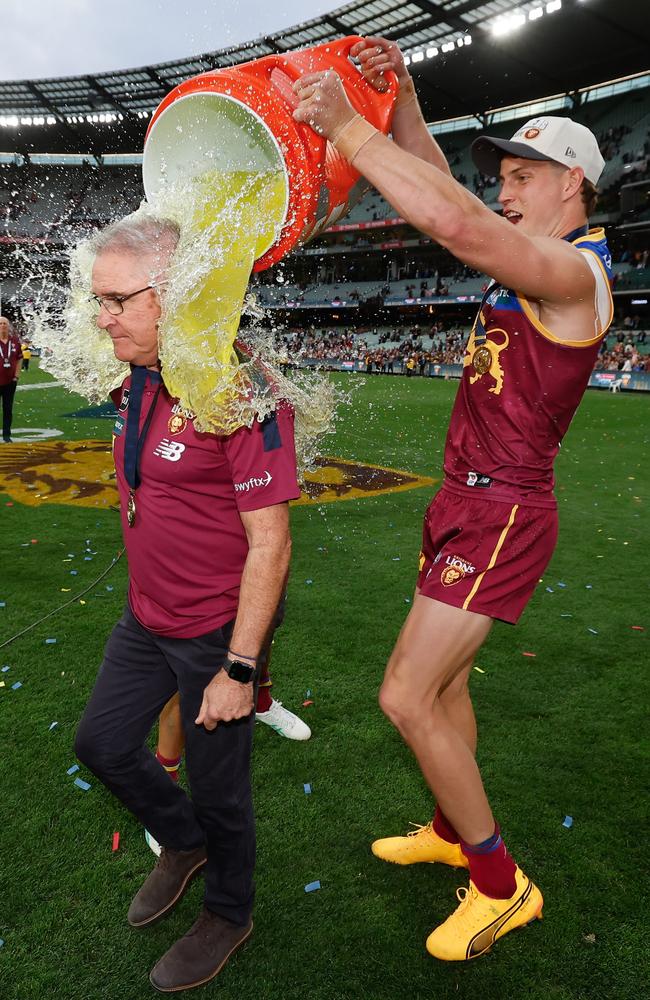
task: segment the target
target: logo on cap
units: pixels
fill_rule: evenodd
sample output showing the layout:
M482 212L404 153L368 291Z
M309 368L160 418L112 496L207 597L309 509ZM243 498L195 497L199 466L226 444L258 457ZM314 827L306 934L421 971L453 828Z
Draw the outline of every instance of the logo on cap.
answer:
M572 147L568 146L565 151L565 156L573 158L576 158L576 153L573 149Z
M540 130L536 128L529 128L524 134L524 138L531 140L536 138L540 134Z

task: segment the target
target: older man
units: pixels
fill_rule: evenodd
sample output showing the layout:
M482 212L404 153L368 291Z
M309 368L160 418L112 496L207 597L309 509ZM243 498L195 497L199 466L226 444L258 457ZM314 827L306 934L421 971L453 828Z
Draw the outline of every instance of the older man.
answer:
M122 385L114 431L114 454L124 537L129 560L128 605L109 639L97 681L77 732L76 753L163 846L159 861L131 903L127 918L133 927L148 927L172 910L197 872L205 871L205 903L197 922L160 960L151 973L151 983L162 992L198 986L216 976L234 950L251 935L255 834L250 783L250 761L257 659L281 597L290 559L288 500L297 497L292 411L282 405L266 420L225 437L195 432L193 420L168 393L159 363L157 325L162 310L158 288L179 236L172 223L124 220L96 237L92 285L98 325L111 338L115 355L132 369ZM175 691L179 690L191 799L164 771L144 743L151 726Z
M2 401L2 438L4 443L11 443L11 430L13 415L13 403L18 381L22 367L22 353L20 341L13 333L10 321L5 316L0 316L0 397Z
M475 758L476 724L467 686L473 662L495 619L516 623L553 553L557 530L556 502L553 493L553 460L586 387L601 341L612 319L611 262L603 230L588 230L588 217L604 162L592 132L569 119L546 116L526 122L509 141L483 136L472 146L475 163L484 174L500 176L501 217L455 181L441 150L428 131L399 47L385 39L368 39L354 47L368 81L385 90L387 69L396 72L401 87L390 140L354 111L335 73L306 74L295 86L301 102L293 115L330 139L339 152L384 195L397 212L471 268L492 275L465 352L464 370L450 423L444 458L445 481L426 513L415 601L388 664L380 697L382 707L411 748L438 803L434 820L405 837L386 838L373 843L373 853L391 863L438 862L469 869L470 881L457 910L428 936L427 950L441 960L466 960L486 953L500 936L542 915L542 894L509 855L491 810Z

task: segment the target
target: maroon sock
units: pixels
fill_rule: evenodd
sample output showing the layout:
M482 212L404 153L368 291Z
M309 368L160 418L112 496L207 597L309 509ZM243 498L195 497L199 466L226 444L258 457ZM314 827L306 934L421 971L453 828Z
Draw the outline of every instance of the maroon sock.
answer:
M272 697L270 685L266 687L260 687L258 691L256 710L257 713L267 712L271 708Z
M177 782L180 765L182 761L182 755L174 759L169 759L164 757L156 750L156 758L162 766L165 769L172 780Z
M462 849L469 862L470 877L478 891L493 898L506 899L514 895L516 888L515 872L516 866L502 839L497 824L493 836L479 844L469 844L461 840Z
M460 837L454 828L441 810L439 805L436 805L436 809L434 815L432 823L432 827L435 833L442 839L449 843L456 844L460 843Z

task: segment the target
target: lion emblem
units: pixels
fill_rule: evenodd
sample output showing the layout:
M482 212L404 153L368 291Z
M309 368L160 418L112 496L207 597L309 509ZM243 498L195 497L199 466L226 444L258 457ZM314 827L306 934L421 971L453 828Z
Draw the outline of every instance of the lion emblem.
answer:
M501 328L492 328L487 331L487 340L477 347L474 327L471 333L463 360L463 367L473 366L474 374L470 376L470 384L474 384L479 379L486 375L493 379L495 384L489 388L489 392L499 396L503 388L504 372L499 359L500 353L509 346L509 334ZM502 335L502 340L497 335Z

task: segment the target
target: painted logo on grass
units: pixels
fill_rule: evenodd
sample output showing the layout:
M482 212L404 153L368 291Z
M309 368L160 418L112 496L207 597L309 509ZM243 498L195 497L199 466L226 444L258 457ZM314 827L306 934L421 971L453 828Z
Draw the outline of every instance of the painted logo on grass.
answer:
M12 500L31 506L37 506L47 502L85 507L109 507L118 504L118 498L110 442L95 440L57 441L7 445L0 449L0 493L7 493ZM338 458L322 457L317 461L315 470L307 475L302 495L296 504L323 503L408 490L433 484L435 480L400 470L354 462Z

